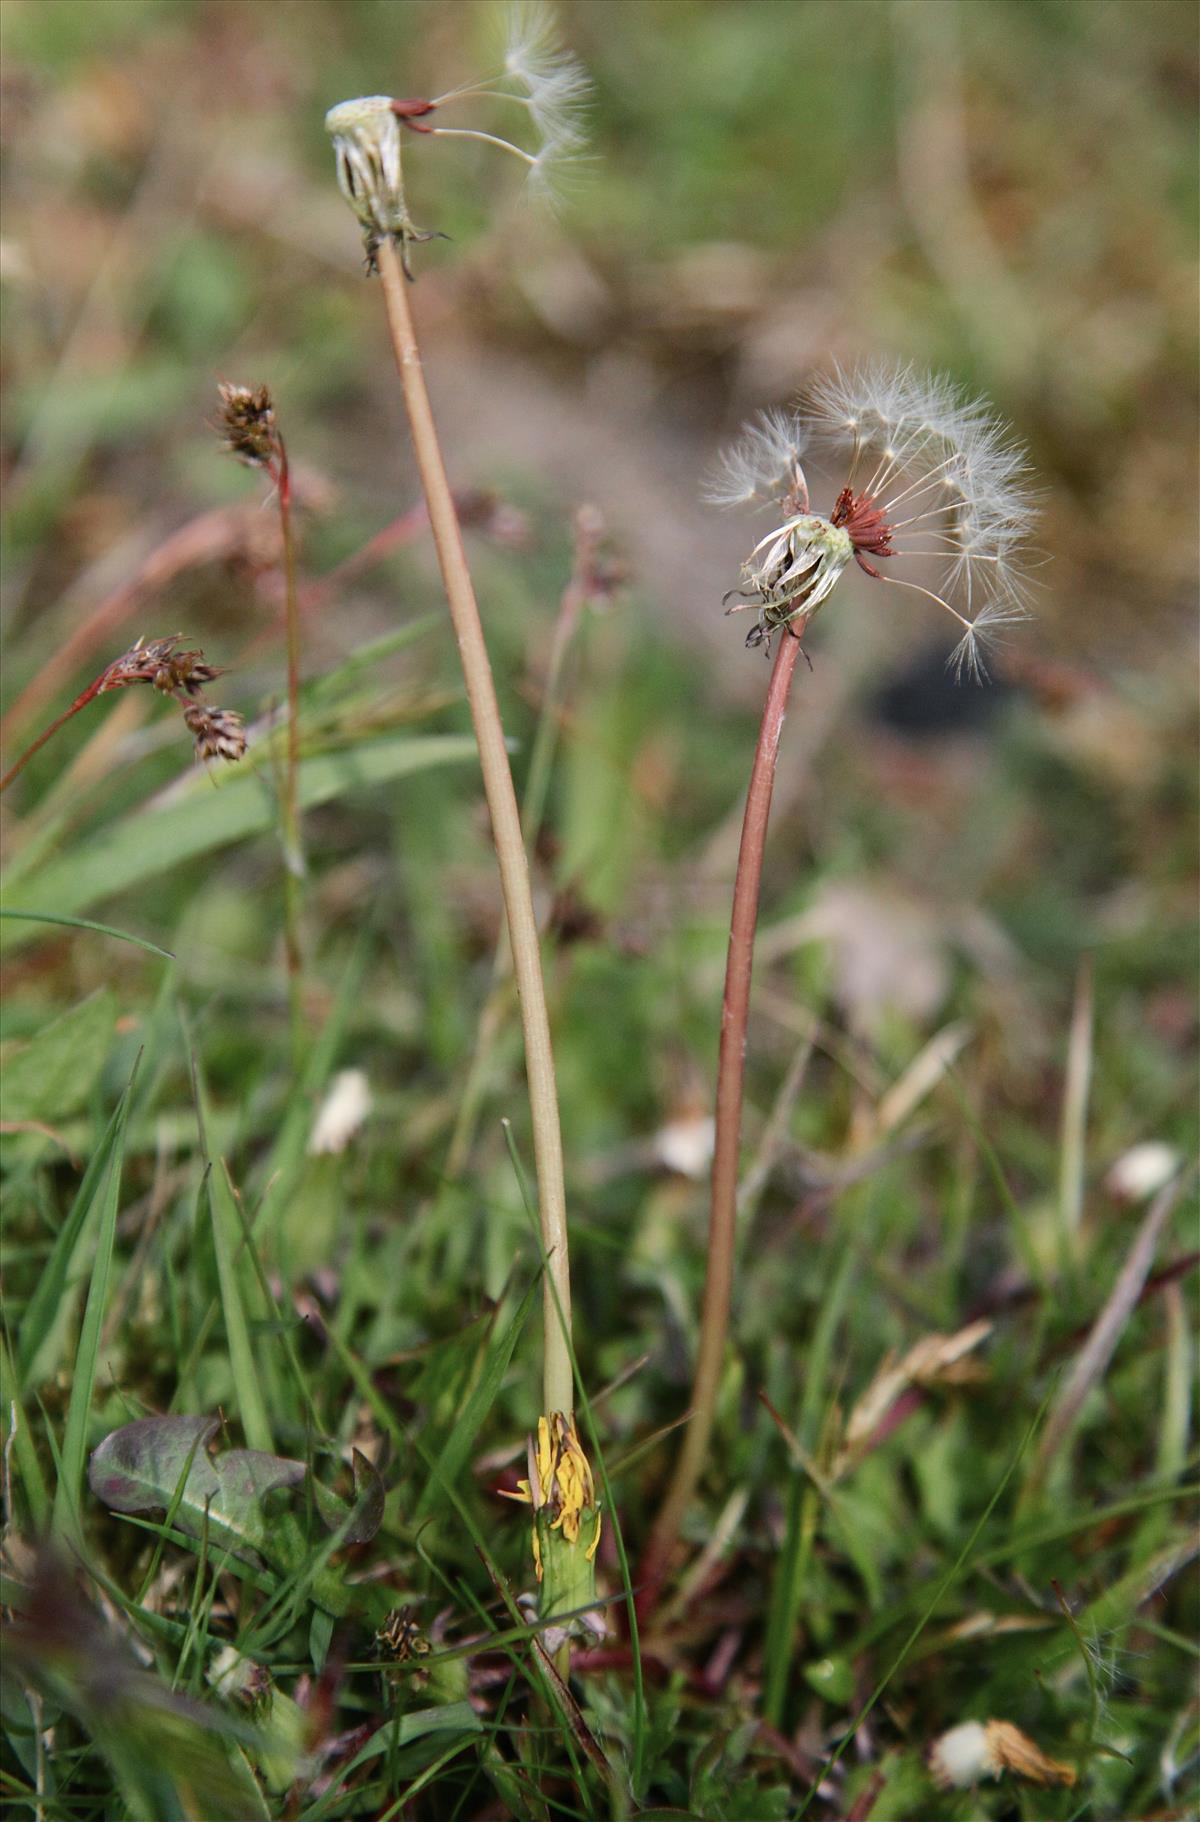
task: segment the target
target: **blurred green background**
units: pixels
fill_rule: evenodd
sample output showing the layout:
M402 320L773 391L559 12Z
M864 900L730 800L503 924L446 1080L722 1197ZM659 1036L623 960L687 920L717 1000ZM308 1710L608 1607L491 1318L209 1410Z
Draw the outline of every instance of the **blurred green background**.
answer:
M741 780L765 668L718 605L746 550L752 520L703 508L698 486L716 448L754 408L785 400L823 363L884 355L941 369L992 400L1027 442L1043 505L1034 563L1036 620L1011 639L991 691L957 690L942 676L943 626L920 600L852 578L817 627L782 766L774 865L790 905L843 882L918 919L936 947L979 910L1041 977L1023 1039L1052 1042L1082 953L1161 997L1124 1012L1135 1047L1192 1030L1174 1006L1188 952L1195 563L1194 15L1172 0L852 1L578 0L562 9L563 33L595 80L591 141L556 218L525 205L516 165L466 142L405 142L413 213L454 237L422 249L415 302L455 486L491 489L530 515L483 540L480 583L513 735L528 740L567 559L570 511L584 501L600 508L629 583L620 605L590 631L584 694L566 728L553 802L551 883L606 914L667 917L651 858L688 859L676 883L719 922ZM43 720L95 671L61 661L64 639L174 531L208 510L252 501L248 514L119 611L103 660L135 634L183 630L236 672L227 689L249 713L281 689L272 512L255 512L248 476L216 455L211 427L217 379L270 384L301 482L305 576L319 576L416 501L416 486L376 288L362 276L358 231L335 187L322 115L358 92L437 93L493 62L503 9L490 3L176 4L171 0L11 1L5 8L5 700L59 652ZM309 617L305 670L316 676L357 643L437 603L430 562L418 546L359 576ZM141 788L103 758L66 828ZM455 687L450 650L419 659L421 688ZM1124 1109L1121 1133L1159 1120L1163 1096ZM56 778L76 729L39 759L32 780ZM448 905L443 961L452 974L458 905Z

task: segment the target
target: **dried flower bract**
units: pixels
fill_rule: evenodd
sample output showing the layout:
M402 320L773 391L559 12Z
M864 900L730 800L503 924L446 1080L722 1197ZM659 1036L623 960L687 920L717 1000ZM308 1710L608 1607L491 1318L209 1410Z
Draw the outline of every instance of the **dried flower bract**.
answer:
M139 683L150 683L156 690L182 703L184 722L193 736L196 756L200 760L220 759L234 763L245 755L247 742L242 718L236 712L217 708L203 699L201 687L222 673L207 662L199 649L179 650L179 635L149 640L139 639L129 650L111 663L96 681L89 694L98 694Z
M343 102L327 111L324 124L333 141L339 185L364 231L368 268L373 269L379 242L389 239L397 246L405 273L411 278L409 247L439 236L414 226L405 197L401 144L405 131L427 138L451 137L476 140L507 152L525 165L531 185L545 195L552 194L555 176L583 145L582 112L591 85L580 66L558 46L552 12L542 4L523 4L508 9L504 62L489 74L434 98L369 96ZM474 104L500 114L515 107L524 111L533 145L526 145L502 132L441 123L443 110Z
M794 412L766 412L720 459L706 492L711 502L726 506L756 501L776 504L781 520L755 547L743 565L736 612L748 607L759 615L746 644L769 646L772 634L783 627L799 636L852 560L872 579L907 587L927 596L955 619L963 630L950 661L956 674L984 678L983 651L1004 627L1028 616L1019 558L1033 518L1033 501L1024 480L1026 457L984 405L963 398L948 380L879 362L816 380ZM840 465L840 483L828 514L812 512L802 458L811 450ZM907 558L940 571L940 591L878 567Z

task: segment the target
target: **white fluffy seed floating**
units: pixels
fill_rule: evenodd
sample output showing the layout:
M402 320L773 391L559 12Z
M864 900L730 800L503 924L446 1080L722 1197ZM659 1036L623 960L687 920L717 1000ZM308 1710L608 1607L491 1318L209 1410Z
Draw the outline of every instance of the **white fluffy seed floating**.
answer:
M310 1155L336 1154L342 1152L355 1134L361 1129L371 1110L372 1100L367 1074L357 1069L346 1069L335 1074L318 1112L309 1140L307 1149Z
M1107 1191L1115 1199L1123 1202L1136 1203L1147 1200L1158 1192L1179 1170L1183 1162L1182 1154L1177 1148L1164 1141L1149 1140L1136 1144L1119 1157L1110 1168L1104 1180Z

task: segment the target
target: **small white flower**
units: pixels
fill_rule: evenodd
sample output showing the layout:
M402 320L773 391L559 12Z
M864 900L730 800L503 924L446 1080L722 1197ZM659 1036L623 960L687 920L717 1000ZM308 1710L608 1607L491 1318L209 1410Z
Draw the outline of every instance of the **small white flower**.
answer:
M359 1069L348 1069L339 1072L334 1076L316 1117L307 1147L310 1155L335 1154L342 1152L367 1119L372 1107L372 1098L367 1075Z
M785 626L801 633L852 557L871 578L922 592L956 619L963 631L949 662L957 676L985 677L983 652L1004 628L1028 616L1019 556L1033 519L1033 500L1025 481L1026 457L984 405L963 397L949 380L881 361L817 377L793 413L766 413L722 458L706 493L715 504L732 505L773 495L784 519L743 565L743 604L760 613L747 644L769 643L773 630ZM810 444L840 464L840 488L827 516L810 512L801 455ZM941 570L940 591L882 567L908 557Z
M711 1165L715 1136L715 1121L711 1115L694 1115L667 1122L654 1136L653 1145L658 1160L666 1169L698 1181L705 1177Z
M990 1718L985 1724L973 1721L960 1724L940 1736L929 1750L928 1763L932 1778L943 1790L972 1788L984 1778L999 1779L1005 1772L1039 1786L1074 1786L1078 1777L1072 1766L1048 1757L1034 1741L1010 1722Z

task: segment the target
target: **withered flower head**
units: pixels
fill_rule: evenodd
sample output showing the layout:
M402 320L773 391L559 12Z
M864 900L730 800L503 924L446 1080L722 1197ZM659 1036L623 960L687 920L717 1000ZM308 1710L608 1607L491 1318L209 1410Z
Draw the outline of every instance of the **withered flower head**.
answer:
M538 1419L536 1438L528 1438L528 1477L519 1481L516 1493L504 1490L504 1495L533 1507L531 1541L535 1572L540 1585L539 1616L543 1621L564 1615L572 1616L563 1635L595 1638L604 1634L603 1616L596 1610L595 1559L601 1535L602 1517L591 1470L570 1413L556 1412ZM546 1649L554 1649L547 1634Z
M541 0L528 0L505 9L506 39L502 64L485 76L434 98L369 96L344 102L328 110L324 124L333 141L339 185L364 231L370 268L381 240L390 239L398 246L405 272L409 277L408 246L435 237L416 229L409 214L402 173L402 138L405 130L424 138L451 137L480 141L511 154L525 165L531 185L550 195L556 173L582 147L581 114L591 85L578 63L558 47L553 13ZM473 103L502 112L520 109L528 128L519 135L536 141L531 149L498 131L433 124L439 109Z
M219 427L224 434L223 448L250 467L268 467L278 454L278 438L275 423L275 411L269 390L265 385L253 388L222 382L218 387L221 405Z
M881 362L817 379L794 411L765 413L721 458L706 495L715 505L775 501L780 518L742 565L741 601L727 612L751 609L759 615L746 644L768 646L774 631L785 627L799 636L852 560L872 579L910 588L934 601L954 618L963 632L950 660L955 673L984 679L983 649L1005 626L1028 616L1019 550L1034 518L1024 453L983 405L965 398L945 379ZM802 459L813 444L834 464L841 485L827 514L812 511ZM938 590L886 569L904 559L919 560L941 573Z
M141 637L125 652L109 663L65 710L38 737L0 780L0 791L4 791L32 757L59 728L102 693L144 683L183 704L186 723L195 737L197 755L202 758L241 759L246 749L246 738L241 719L235 712L213 708L200 697L203 686L222 674L219 668L208 663L200 649L179 650L180 634L147 640Z

